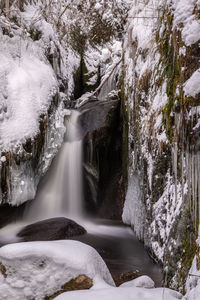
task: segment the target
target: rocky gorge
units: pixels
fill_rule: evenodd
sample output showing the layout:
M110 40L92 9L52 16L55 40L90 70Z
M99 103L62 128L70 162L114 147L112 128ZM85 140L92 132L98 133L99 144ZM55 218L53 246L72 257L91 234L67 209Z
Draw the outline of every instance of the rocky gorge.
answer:
M186 300L198 299L200 286L199 253L200 184L199 179L200 166L199 145L199 97L200 93L199 58L200 23L199 18L200 4L198 0L180 0L88 1L51 1L29 0L18 2L0 1L0 50L4 63L0 64L0 149L1 153L0 164L0 224L2 228L13 221L21 221L38 202L39 196L49 178L57 177L57 183L62 181L51 168L60 161L60 166L64 166L63 155L79 155L77 151L82 149L80 170L79 175L83 176L81 192L83 201L80 213L98 219L121 220L132 228L138 239L143 242L153 260L162 266L163 273L163 285L174 289L185 295ZM72 141L66 128L73 128L76 119L78 128L73 141L81 141L80 148L61 149ZM44 225L52 229L53 238L57 235L57 227L66 225L59 220L57 225ZM66 180L64 194L77 184ZM86 281L94 280L94 274L88 271ZM72 175L74 167L70 166L70 157L67 166ZM80 115L73 120L73 111L78 111ZM36 207L37 214L46 210ZM4 258L10 269L9 258ZM75 280L83 273L76 273ZM65 211L66 207L62 206L60 213ZM0 272L5 273L3 263ZM58 290L51 288L52 295ZM64 239L65 235L61 235L59 239ZM63 173L63 178L70 176ZM59 282L60 286L67 282ZM52 206L52 211L58 212ZM14 78L21 78L18 82ZM56 215L52 217L64 217Z

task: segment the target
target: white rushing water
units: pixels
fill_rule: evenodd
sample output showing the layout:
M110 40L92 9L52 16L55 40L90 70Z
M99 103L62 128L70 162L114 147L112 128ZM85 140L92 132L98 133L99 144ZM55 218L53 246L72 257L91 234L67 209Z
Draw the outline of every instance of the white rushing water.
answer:
M72 111L70 116L66 121L66 132L63 144L59 152L54 160L50 169L39 188L33 204L25 215L27 220L40 220L64 215L76 219L80 218L82 215L83 198L82 179L82 141L80 135L80 130L78 124L78 120L80 113L77 111Z

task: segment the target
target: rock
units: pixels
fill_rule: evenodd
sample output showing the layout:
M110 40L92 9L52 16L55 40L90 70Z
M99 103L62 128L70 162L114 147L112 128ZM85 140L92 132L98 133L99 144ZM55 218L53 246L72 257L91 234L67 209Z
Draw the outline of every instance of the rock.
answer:
M80 126L82 129L84 148L84 188L86 203L85 202L86 210L92 213L96 212L99 217L110 219L121 219L124 197L124 186L122 170L122 137L123 133L120 100L111 100L109 101L98 101L95 103L88 103L83 107L81 108L82 112L80 119Z
M80 290L84 290L89 289L93 286L93 282L91 278L90 278L85 275L80 275L74 279L72 279L61 287L61 289L57 292L50 296L48 296L44 299L47 300L52 300L57 296L65 292L69 291Z
M153 280L149 277L145 275L124 283L119 286L122 287L132 287L149 288L154 288L155 286L155 284Z
M126 271L124 272L119 272L121 273L116 272L112 274L114 280L117 287L120 286L122 286L123 283L126 283L132 281L142 275L137 271Z
M22 241L39 241L60 240L69 238L75 236L81 235L86 233L86 230L81 226L75 222L69 219L62 217L58 218L53 218L41 221L28 225L21 230L17 235L18 237L22 238Z
M3 276L5 279L7 277L6 270L5 266L0 262L0 272Z
M58 240L56 241L42 241L24 242L6 245L0 248L0 261L6 270L7 279L0 274L0 299L8 299L25 300L30 299L51 300L56 295L64 292L79 289L87 289L91 287L98 277L99 282L104 282L108 285L115 286L113 279L104 261L95 249L83 243L72 240Z

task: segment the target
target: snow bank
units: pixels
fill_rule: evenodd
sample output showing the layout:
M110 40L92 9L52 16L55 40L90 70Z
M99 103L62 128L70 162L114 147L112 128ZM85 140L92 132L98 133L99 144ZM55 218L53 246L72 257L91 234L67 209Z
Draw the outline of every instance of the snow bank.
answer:
M44 299L45 295L50 295L61 289L61 286L70 280L82 274L87 276L95 281L97 277L98 279L107 282L107 284L114 285L112 278L104 262L97 252L91 247L76 241L66 240L68 241L39 242L35 242L12 244L5 246L0 249L0 261L6 269L7 278L0 274L0 295L1 300L15 299L16 300L32 299L39 300Z
M182 299L182 295L172 290L168 289L159 288L149 289L133 287L124 287L114 288L106 286L103 288L97 289L96 290L94 286L92 289L83 291L69 292L62 294L54 299L59 300L113 300L159 300L163 299L172 300Z
M135 287L150 288L154 288L155 286L155 284L153 280L149 277L145 275L141 276L135 279L124 283L119 286L122 287Z

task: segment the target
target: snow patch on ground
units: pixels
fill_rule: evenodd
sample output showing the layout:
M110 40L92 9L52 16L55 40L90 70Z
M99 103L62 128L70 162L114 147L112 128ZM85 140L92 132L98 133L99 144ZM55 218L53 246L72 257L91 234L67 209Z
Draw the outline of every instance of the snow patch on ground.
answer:
M159 300L163 299L172 300L182 299L182 295L172 290L165 288L164 290L163 288L149 289L133 287L123 287L113 288L106 286L105 287L99 288L98 289L94 287L92 289L83 291L69 292L62 294L54 299L59 300L113 300L148 300Z

